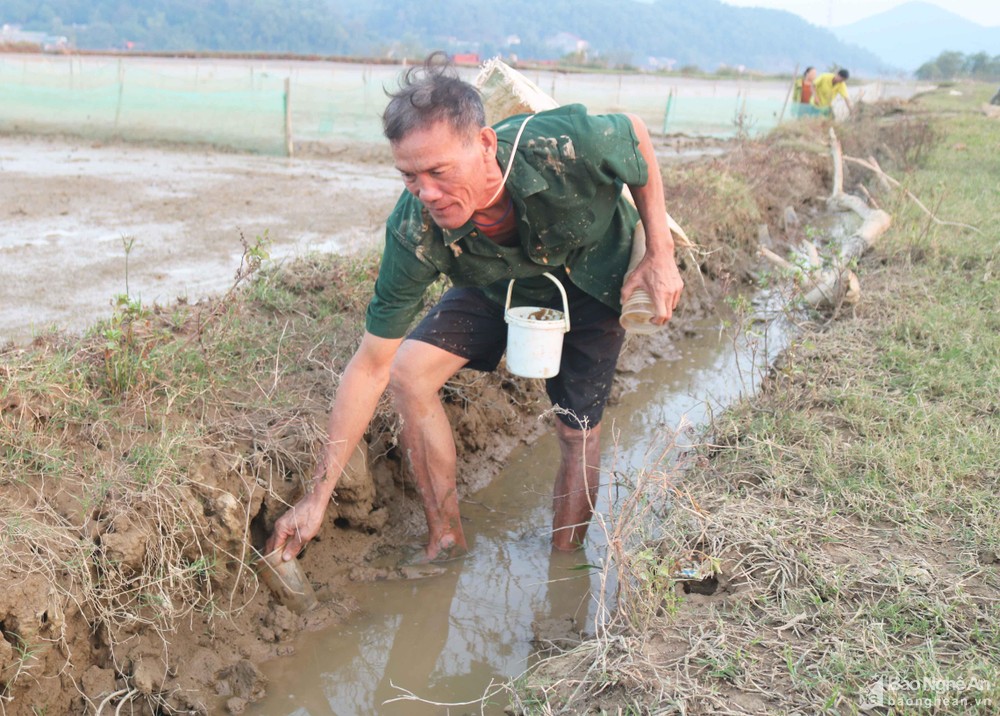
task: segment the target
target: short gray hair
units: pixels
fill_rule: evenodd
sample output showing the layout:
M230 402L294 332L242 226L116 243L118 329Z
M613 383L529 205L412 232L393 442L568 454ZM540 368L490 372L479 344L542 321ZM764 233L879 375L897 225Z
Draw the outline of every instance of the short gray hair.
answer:
M390 100L382 118L384 135L392 143L398 142L415 130L424 128L443 120L448 121L454 130L461 134L470 134L486 125L484 108L478 90L472 85L459 78L456 68L443 51L437 51L428 56L422 64L410 68L401 76L398 92L387 92Z

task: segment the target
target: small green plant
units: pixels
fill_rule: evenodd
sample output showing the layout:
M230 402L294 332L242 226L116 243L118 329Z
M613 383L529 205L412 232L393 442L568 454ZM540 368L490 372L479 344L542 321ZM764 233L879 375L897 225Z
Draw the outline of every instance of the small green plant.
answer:
M131 252L135 244L135 237L133 236L123 234L121 237L122 244L125 254L125 295L130 297L129 278L129 260Z
M135 445L125 457L130 475L135 483L141 488L148 487L156 482L167 461L167 456L157 447L141 445Z
M200 339L206 329L231 303L240 285L248 281L259 271L270 256L269 249L271 242L266 228L263 234L257 236L251 244L240 231L240 239L243 250L240 264L235 273L234 281L221 300L216 303L214 309L201 322L194 334L188 339L187 343Z
M748 142L752 137L757 121L753 116L747 114L746 107L746 98L741 98L737 97L738 104L734 111L732 123L735 129L735 140L741 144Z
M631 614L636 618L644 622L662 614L671 615L678 611L680 600L675 587L678 578L676 561L665 559L653 546L628 554L629 563L626 569L635 582Z
M732 682L736 680L743 672L743 668L739 660L728 654L721 654L696 660L697 664L705 668L708 676L719 679Z
M151 343L139 334L136 329L137 324L148 316L140 300L130 298L128 294L121 294L116 297L114 314L101 329L101 334L104 340L103 351L103 386L112 396L123 396L136 389L148 385L152 367L150 359Z
M40 646L28 644L17 632L3 632L2 638L12 645L14 660L8 664L4 671L5 686L8 687L15 682L24 674L28 673L35 665L42 650Z

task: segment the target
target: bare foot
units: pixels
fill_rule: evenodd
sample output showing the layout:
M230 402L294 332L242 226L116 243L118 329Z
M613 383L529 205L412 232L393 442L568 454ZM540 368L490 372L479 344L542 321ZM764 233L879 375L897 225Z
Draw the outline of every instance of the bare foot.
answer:
M431 564L442 564L462 558L468 554L468 549L464 546L456 544L438 548L432 552L430 544L425 548L417 548L412 554L408 554L403 557L398 565L403 566L415 566Z

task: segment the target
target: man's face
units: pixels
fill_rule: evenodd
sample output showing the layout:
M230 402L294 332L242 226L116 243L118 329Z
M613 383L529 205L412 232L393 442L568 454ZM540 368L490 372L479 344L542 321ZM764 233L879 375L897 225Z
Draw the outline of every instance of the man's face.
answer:
M464 225L489 197L487 183L491 163L495 174L496 135L491 128L484 128L469 135L458 134L447 121L439 121L425 128L415 130L391 145L395 166L402 175L406 189L416 196L427 209L436 224L444 229L457 229Z

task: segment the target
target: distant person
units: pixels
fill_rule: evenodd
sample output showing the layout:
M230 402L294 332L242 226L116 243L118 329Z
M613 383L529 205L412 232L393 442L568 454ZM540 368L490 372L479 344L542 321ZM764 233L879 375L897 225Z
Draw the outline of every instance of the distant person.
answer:
M795 103L792 108L793 116L815 116L821 113L813 105L815 94L814 82L817 74L814 67L808 66L802 76L796 79L793 94L793 99Z
M814 82L817 74L815 68L811 66L806 68L801 78L797 79L794 96L795 100L800 104L811 105L814 94Z
M1000 90L999 88L990 101L990 105L1000 105Z
M832 115L832 104L838 94L843 98L849 110L853 113L853 106L850 100L846 82L849 77L849 70L841 69L836 73L824 73L815 78L813 85L814 98L812 104L828 116Z

